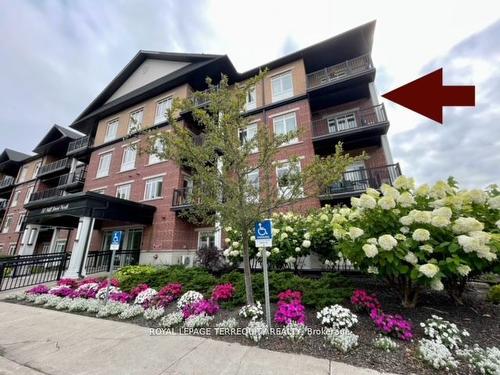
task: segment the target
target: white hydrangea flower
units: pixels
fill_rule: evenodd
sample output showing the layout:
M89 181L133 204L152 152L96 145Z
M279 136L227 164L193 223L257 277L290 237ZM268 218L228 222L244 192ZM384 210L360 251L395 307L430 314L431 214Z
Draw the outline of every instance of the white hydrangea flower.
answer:
M388 196L383 196L385 197L380 198L378 202L378 206L385 210L389 210L394 208L396 206L396 202L393 198Z
M409 226L409 225L413 224L414 220L412 216L406 215L408 216L402 216L399 220L400 223L405 226Z
M367 241L367 243L376 245L378 244L377 239L372 237L373 238L369 238Z
M229 244L231 241L231 239L229 238L225 238L224 240L226 244Z
M237 249L239 246L240 245L239 242L235 241L232 243L232 247L235 249Z
M271 254L278 254L280 253L280 249L276 247L275 247L271 249Z
M474 203L479 204L484 204L488 199L488 195L485 191L478 189L473 189L466 192L466 193Z
M412 238L416 241L422 242L427 241L430 239L430 233L428 230L420 228L419 228L415 230L412 235Z
M302 247L307 248L309 248L311 246L311 242L308 240L304 240L302 243Z
M415 187L415 182L414 178L408 177L401 175L394 182L394 187L398 189L409 190L413 190Z
M462 234L474 231L481 231L484 229L484 225L480 222L474 218L470 217L461 217L456 220L455 221L452 227L453 231L458 234Z
M447 218L443 216L433 216L431 220L431 224L436 227L441 228L445 227L451 224L451 221Z
M351 207L356 208L361 208L361 203L360 198L354 197L352 197L351 200Z
M369 274L373 274L377 275L379 272L378 268L374 266L369 266L367 270L367 271Z
M451 186L449 186L447 182L443 181L437 181L433 186L430 191L429 195L433 198L438 199L445 198L448 194L452 194L453 190Z
M410 232L410 229L406 226L404 226L400 228L400 232L404 234L406 234Z
M304 239L306 240L310 240L311 235L309 234L311 233L307 232L304 234Z
M424 244L424 245L419 246L419 250L420 249L429 253L433 253L433 248L432 246L428 244Z
M368 188L367 187L366 194L371 196L375 198L378 198L380 196L380 192L377 190L372 188Z
M429 263L419 266L419 271L427 277L432 279L439 271L439 267L437 265L430 263Z
M435 208L432 212L432 216L435 217L444 217L450 220L452 216L452 210L448 207L442 207L438 208Z
M431 280L430 286L432 290L441 291L444 289L444 285L443 284L439 278L435 278Z
M393 200L397 200L400 194L398 190L391 186L387 184L383 184L381 187L382 194L386 197L389 197L395 199Z
M410 251L405 255L404 260L413 265L416 265L418 263L418 259L414 253Z
M255 242L256 239L254 235L253 234L250 238L251 241L254 242Z
M415 223L423 223L427 224L431 222L432 216L432 212L428 211L412 210L409 214L413 219Z
M404 192L398 197L397 201L402 207L406 207L404 208L410 207L415 204L415 200L413 196L408 192Z
M424 184L417 188L416 193L417 196L424 197L428 195L430 191L430 188L428 184Z
M390 234L386 234L381 236L378 238L378 243L382 249L387 250L391 250L395 247L396 247L398 243L396 239L391 235Z
M291 256L287 258L286 257L285 262L287 264L292 265L296 262L296 258L292 256Z
M461 265L457 267L457 272L462 276L466 276L470 273L471 269L469 266L465 265Z
M359 206L362 208L368 209L372 209L376 207L377 203L375 199L373 197L366 194L362 194L360 197Z
M362 248L365 254L368 258L372 258L376 256L378 254L378 250L376 246L372 244L364 244Z
M350 236L352 240L354 240L363 235L364 233L365 232L361 229L356 227L350 227L349 230L349 236Z

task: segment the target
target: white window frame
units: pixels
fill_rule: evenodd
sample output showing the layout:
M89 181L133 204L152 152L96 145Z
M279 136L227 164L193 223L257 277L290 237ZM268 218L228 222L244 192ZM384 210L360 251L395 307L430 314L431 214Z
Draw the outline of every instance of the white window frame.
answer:
M24 201L24 205L25 204L29 203L32 193L33 194L35 186L33 185L29 187L28 187Z
M357 128L358 127L355 112L344 112L342 113L333 115L327 117L327 121L329 133L341 132ZM344 123L339 130L339 121L344 121Z
M2 230L1 234L8 233L12 224L13 219L13 215L11 214L6 216L4 224Z
M15 255L16 249L17 248L17 244L16 243L13 243L9 244L8 256L9 255Z
M273 102L281 101L288 98L293 97L294 93L293 78L292 71L288 71L283 73L282 73L271 78L272 103ZM285 91L283 88L283 79L289 77L291 84L291 88ZM280 90L279 92L275 92L274 86L275 82L279 82Z
M16 207L19 201L20 193L21 195L21 190L15 190L13 194L13 196L10 207Z
M172 102L172 98L171 96L160 99L156 102L155 115L154 123L155 125L163 122L167 120L166 111L171 108Z
M256 190L258 195L254 196L247 196L246 198L247 202L252 203L256 203L259 201L260 197L260 180L259 169L257 169L247 174L246 177L249 184L253 186ZM256 178L255 180L255 176L256 174ZM256 183L253 182L256 181Z
M21 168L20 174L19 172L19 177L17 182L20 183L24 182L26 180L27 170L28 172L28 167L29 166L25 165Z
M243 144L252 140L257 136L258 130L258 124L257 122L253 122L243 129L239 129L239 135L240 143ZM258 146L256 146L251 150L253 154L254 153L258 152ZM249 130L253 132L253 136L249 138L248 137ZM242 139L242 134L246 132L245 138Z
M144 197L144 201L146 201L158 199L162 199L163 197L163 176L161 177L150 178L145 180ZM161 184L161 188L159 194L158 196L157 194L157 188L152 189L154 185L159 182ZM150 193L154 193L155 194L150 194Z
M296 112L292 112L274 117L273 118L273 130L275 135L283 134L287 134L293 131L296 132L298 131L298 126ZM284 128L287 131L284 133L277 133L276 129L277 127L277 123L282 121ZM291 130L292 129L288 129L288 125L287 120L292 119L292 117L295 124L295 129ZM291 139L288 143L284 143L283 146L293 144L298 142L298 137Z
M116 196L117 198L129 200L130 198L131 191L132 185L133 184L130 183L126 184L118 185L116 188Z
M128 128L128 132L129 134L134 133L142 129L144 116L144 108L140 108L131 112L130 112Z
M213 242L215 247L215 229L213 228L206 228L204 229L200 229L198 232L198 249L201 249L205 244L208 248L210 246L210 242L211 242L210 238L213 237ZM205 237L209 240L207 241L202 239Z
M112 160L112 152L108 152L100 155L99 160L98 166L96 174L96 178L100 178L108 176L109 174L110 169ZM105 166L104 161L107 160L107 164L105 168L103 167Z
M119 119L117 118L107 122L106 126L106 130L104 140L104 142L108 142L116 139L117 137L118 128L119 124Z
M36 228L31 228L29 234L27 244L29 246L33 245L36 240L37 235L38 231L38 229Z
M166 160L161 158L158 155L154 154L150 154L149 156L148 165L156 164L162 162ZM164 143L162 143L161 139L157 138L153 146L153 149L158 151L163 152L164 150Z
M59 253L64 252L66 247L66 242L68 242L64 239L60 240L56 240L54 251L55 253Z
M137 154L137 148L132 145L129 145L123 148L122 161L120 169L120 173L121 172L127 171L135 169L135 166Z
M290 185L284 186L280 186L280 181L279 172L281 169L285 169L289 170L291 168L292 164L298 165L298 173L302 173L301 167L301 163L299 159L298 161L294 162L287 161L283 162L280 163L276 168L276 181L278 190L278 194L281 199L281 197L290 198L291 193L290 189ZM303 194L303 187L301 187L301 190Z
M23 222L26 216L26 213L24 212L20 214L18 220L16 227L15 232L20 232Z
M41 160L39 161L35 164L35 166L32 177L34 180L37 177L39 170L42 164L42 161Z
M251 88L250 88L248 92L247 92L245 104L245 110L248 111L255 109L257 106L257 100L256 87L254 86Z

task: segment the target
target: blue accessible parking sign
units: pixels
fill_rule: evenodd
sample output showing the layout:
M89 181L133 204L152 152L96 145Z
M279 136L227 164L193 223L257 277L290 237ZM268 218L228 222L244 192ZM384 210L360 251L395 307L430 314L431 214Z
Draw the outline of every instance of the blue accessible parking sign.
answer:
M110 247L110 250L119 250L119 249L121 242L123 232L121 231L113 231L112 235L112 239Z
M272 247L272 221L268 219L262 221L256 222L255 227L255 231L256 247Z

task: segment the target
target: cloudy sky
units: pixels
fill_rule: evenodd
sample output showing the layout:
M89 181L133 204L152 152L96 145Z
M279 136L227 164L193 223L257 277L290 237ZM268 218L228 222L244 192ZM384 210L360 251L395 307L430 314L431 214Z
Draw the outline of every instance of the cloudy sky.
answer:
M444 67L445 84L476 84L477 104L475 108L445 109L445 125L441 126L397 105L386 102L391 128L389 134L394 159L400 162L404 173L415 176L419 182L431 182L454 174L464 186L483 186L500 181L500 4L495 0L470 2L452 1L319 1L309 2L256 0L249 2L231 0L139 1L98 0L46 1L0 0L0 52L0 99L2 110L0 116L0 149L8 147L27 152L32 149L52 124L69 125L88 104L140 49L228 54L238 70L243 71L327 38L371 20L377 19L373 56L377 69L377 83L380 94L391 90L439 67Z

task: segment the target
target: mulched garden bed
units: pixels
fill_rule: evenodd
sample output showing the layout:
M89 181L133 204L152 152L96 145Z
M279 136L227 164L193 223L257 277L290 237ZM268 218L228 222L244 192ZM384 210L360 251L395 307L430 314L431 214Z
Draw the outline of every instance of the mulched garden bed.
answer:
M457 324L459 328L469 330L470 336L464 342L469 345L478 344L482 347L500 346L500 306L484 302L484 297L476 290L469 291L466 295L466 304L461 306L455 305L444 294L430 293L422 296L419 306L415 309L405 309L401 307L399 299L389 291L385 285L375 280L360 276L352 276L351 281L356 287L377 295L382 305L384 312L402 315L413 323L415 336L413 343L396 340L400 347L392 352L384 352L374 347L371 342L379 335L368 314L358 314L359 323L351 330L359 336L359 346L346 354L341 353L328 345L323 337L318 335L308 336L301 342L295 344L283 337L277 336L266 336L257 344L243 336L219 336L215 334L215 329L211 329L213 339L239 343L243 345L256 346L265 349L309 355L382 371L403 374L434 374L444 372L430 368L416 357L417 340L424 336L423 329L418 325L435 314ZM227 318L235 317L243 328L247 322L238 316L239 309L221 309L209 327ZM158 321L148 321L142 317L124 320L112 317L107 319L155 328L159 327ZM308 309L306 325L310 328L319 330L321 326L316 318L316 311ZM462 362L458 369L448 373L452 374L472 374L476 373ZM175 304L171 304L165 313L176 311ZM32 306L38 306L22 301L9 301ZM345 302L344 306L352 310L351 302ZM76 313L82 315L96 317L92 313ZM271 311L273 317L276 307L273 303Z

